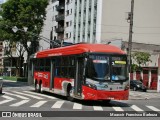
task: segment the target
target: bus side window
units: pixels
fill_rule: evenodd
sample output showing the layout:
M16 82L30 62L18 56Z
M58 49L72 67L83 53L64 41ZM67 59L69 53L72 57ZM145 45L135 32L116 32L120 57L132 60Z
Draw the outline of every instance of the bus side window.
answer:
M51 65L50 60L48 57L45 61L45 71L48 71L46 72L50 71L50 63Z
M40 59L40 65L39 63L40 67L40 71L44 71L44 59Z

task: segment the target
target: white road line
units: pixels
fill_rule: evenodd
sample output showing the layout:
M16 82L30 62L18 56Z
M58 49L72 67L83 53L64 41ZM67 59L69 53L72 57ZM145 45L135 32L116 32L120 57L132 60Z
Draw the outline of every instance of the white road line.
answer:
M53 99L58 99L56 98L55 97L42 94L33 92L27 91L22 91L24 92L37 95L48 98Z
M31 100L22 100L22 101L15 103L9 106L13 106L16 107L24 104L30 101Z
M40 101L31 106L29 107L39 107L46 103L48 101Z
M62 104L63 106L64 101L58 101L50 108L61 108Z
M93 109L96 111L103 111L103 108L100 106L93 106Z
M15 96L22 99L27 99L25 100L29 99L29 98L19 95L6 92L5 93L5 94Z
M145 106L154 111L160 111L160 109L157 108L153 106Z
M12 99L8 99L6 100L0 101L0 105L6 103L10 102L11 100L12 102Z
M120 107L111 107L116 111L125 111Z
M137 106L135 105L133 105L130 107L136 111L145 111L143 110Z
M73 108L74 109L82 109L82 105L77 103L74 103Z
M41 100L39 99L44 99L42 98L34 95L26 94L21 92L13 91L15 93L22 95L28 96L33 98L37 99Z
M9 100L15 100L15 99L6 95L3 95L2 97Z

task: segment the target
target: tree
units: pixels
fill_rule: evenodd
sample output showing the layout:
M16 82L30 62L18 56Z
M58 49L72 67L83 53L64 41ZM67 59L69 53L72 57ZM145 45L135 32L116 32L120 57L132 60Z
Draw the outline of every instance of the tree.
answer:
M1 14L2 14L2 19L0 22L0 26L1 28L0 33L4 33L0 35L1 39L10 41L8 42L11 43L15 43L19 45L22 45L26 51L28 55L27 60L29 59L29 56L37 50L39 46L39 35L42 29L46 14L45 8L46 8L48 4L48 0L8 0L7 2L2 5L3 10ZM18 29L19 28L17 32L15 34L12 29L15 25ZM26 33L23 29L23 27L27 27L28 29ZM28 42L30 42L35 46L28 46ZM23 52L21 55L21 52L19 57L22 58Z
M151 55L149 53L145 52L136 52L132 54L133 59L135 60L138 65L138 66L137 68L135 63L134 66L134 68L139 69L141 69L141 65L146 65L147 62L151 62L150 57Z

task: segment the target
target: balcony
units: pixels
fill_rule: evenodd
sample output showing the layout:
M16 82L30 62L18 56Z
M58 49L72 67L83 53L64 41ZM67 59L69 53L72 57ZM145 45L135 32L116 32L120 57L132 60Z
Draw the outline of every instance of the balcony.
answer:
M63 21L65 17L64 14L60 14L62 15L57 15L55 16L56 22Z
M63 33L64 32L64 28L62 27L58 27L58 29L57 27L55 31L58 33Z
M57 12L58 11L64 11L65 7L65 6L66 5L62 4L56 7Z

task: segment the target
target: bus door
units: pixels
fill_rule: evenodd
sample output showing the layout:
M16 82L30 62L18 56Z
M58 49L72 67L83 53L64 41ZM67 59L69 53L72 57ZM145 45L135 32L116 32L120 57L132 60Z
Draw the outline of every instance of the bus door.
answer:
M55 70L55 61L52 59L51 58L50 65L51 63L50 72L50 88L48 89L52 90L54 86L54 82Z
M75 85L74 90L74 95L76 95L81 96L82 90L82 86L83 76L83 72L84 68L83 70L84 66L84 59L82 58L77 58L76 61L76 74L75 78L76 76L74 83L74 87Z

